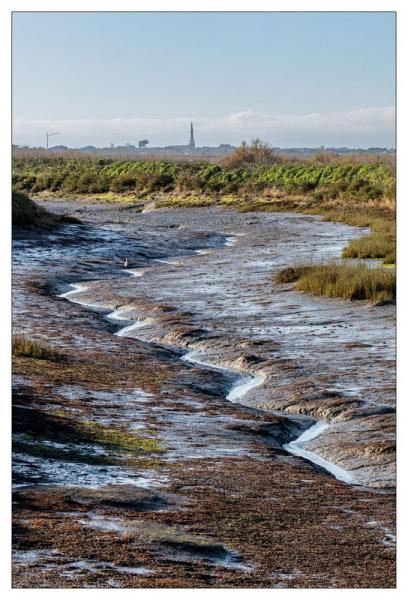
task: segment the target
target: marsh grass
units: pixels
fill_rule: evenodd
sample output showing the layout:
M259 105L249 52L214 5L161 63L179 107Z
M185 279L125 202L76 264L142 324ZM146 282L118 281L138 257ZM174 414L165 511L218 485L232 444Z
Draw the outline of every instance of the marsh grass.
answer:
M12 345L12 355L15 357L26 357L41 360L47 360L55 362L62 362L66 360L66 357L58 351L46 345L31 340L23 336L13 336Z
M364 265L349 265L334 261L322 264L298 264L281 270L274 279L278 283L293 283L296 290L321 296L336 297L346 300L370 300L375 302L396 301L396 271L380 268L370 268Z
M348 258L357 258L362 259L367 258L382 259L385 264L396 264L396 226L395 222L383 220L374 220L371 225L372 232L368 235L349 242L348 246L343 251L343 257Z
M396 265L396 226L395 213L396 209L394 200L384 199L385 200L373 206L362 207L357 211L355 206L347 210L328 211L323 214L323 221L328 221L341 222L353 226L371 228L371 233L354 240L351 240L343 250L342 255L344 258L371 259L382 259L383 264Z

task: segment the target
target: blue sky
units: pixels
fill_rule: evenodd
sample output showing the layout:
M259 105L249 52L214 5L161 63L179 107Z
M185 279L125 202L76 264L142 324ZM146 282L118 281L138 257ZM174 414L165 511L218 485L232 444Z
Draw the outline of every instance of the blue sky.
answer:
M393 13L13 13L13 98L14 142L42 146L45 129L56 129L62 132L54 141L71 146L133 143L146 136L153 145L188 142L188 120L195 120L197 144L236 143L257 136L275 145L345 145L349 146L394 145L394 75L395 18Z

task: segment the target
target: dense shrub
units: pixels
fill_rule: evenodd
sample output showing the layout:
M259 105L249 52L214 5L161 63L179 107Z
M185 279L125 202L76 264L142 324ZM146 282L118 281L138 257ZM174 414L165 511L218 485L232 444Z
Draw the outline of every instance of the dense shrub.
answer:
M318 201L346 196L370 201L385 197L391 198L395 197L395 174L392 166L388 164L364 163L353 163L283 162L272 157L270 149L262 145L253 147L243 147L240 154L253 158L219 165L201 161L187 163L164 161L117 161L110 159L67 159L61 158L15 159L13 165L13 185L15 190L39 193L45 191L80 194L95 193L110 191L117 193L127 192L142 193L166 192L174 189L219 194L256 194L264 190L272 190L294 195L308 195Z
M134 190L136 187L136 180L135 176L129 175L120 175L110 183L110 187L111 191L118 192L124 192Z
M269 145L256 138L252 141L251 145L248 145L244 142L223 160L224 165L229 168L234 168L258 166L269 166L274 165L283 161L282 157L277 154Z
M137 179L138 189L146 193L151 193L157 191L170 191L174 186L174 181L172 175L167 173L153 173L143 172L138 175Z

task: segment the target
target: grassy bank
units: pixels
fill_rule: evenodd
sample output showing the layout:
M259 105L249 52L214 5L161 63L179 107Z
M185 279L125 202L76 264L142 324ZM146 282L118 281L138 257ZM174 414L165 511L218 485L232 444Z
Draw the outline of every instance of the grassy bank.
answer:
M64 223L80 223L80 221L74 217L58 215L52 213L39 206L24 194L20 192L13 191L12 196L12 221L13 227L23 229L52 229Z
M309 195L316 203L337 198L341 195L370 202L393 196L395 180L393 166L387 163L331 162L284 162L271 159L269 166L264 156L253 159L244 156L234 160L233 154L224 165L212 164L206 162L138 161L116 161L112 159L67 159L59 157L32 159L14 159L13 164L13 185L15 190L32 194L48 191L57 194L101 194L111 192L118 194L130 192L140 196L162 192L167 193L178 193L193 192L216 197L238 195L241 202L255 199L260 195L259 201L272 202L288 195Z
M386 220L374 219L371 223L371 234L351 241L343 252L343 257L348 258L357 258L361 259L368 258L373 258L382 259L384 264L396 264L396 226L395 222Z
M293 283L296 290L307 292L315 295L341 298L345 300L369 300L377 302L390 301L396 301L396 271L379 268L370 268L363 265L348 265L334 261L329 263L319 264L299 264L292 267L288 267L280 271L274 280L278 283Z

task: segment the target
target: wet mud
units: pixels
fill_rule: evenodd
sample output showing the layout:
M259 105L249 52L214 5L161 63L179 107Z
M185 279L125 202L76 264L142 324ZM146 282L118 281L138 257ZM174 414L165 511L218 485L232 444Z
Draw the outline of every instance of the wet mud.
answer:
M211 209L147 213L77 203L77 212L86 225L66 225L53 234L20 234L15 236L13 256L14 331L62 350L67 360L57 363L25 357L14 357L13 409L14 533L13 586L20 587L391 587L395 585L394 479L395 475L394 307L313 298L272 282L274 272L297 259L337 255L357 230L347 226L321 222L318 217L284 214L239 214ZM53 210L72 212L72 204L53 203Z

